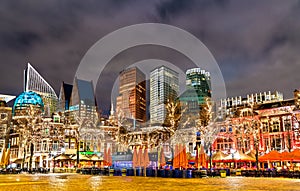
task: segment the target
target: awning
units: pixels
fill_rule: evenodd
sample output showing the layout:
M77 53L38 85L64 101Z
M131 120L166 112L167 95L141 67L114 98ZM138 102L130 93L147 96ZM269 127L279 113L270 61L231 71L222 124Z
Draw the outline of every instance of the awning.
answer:
M65 155L66 154L62 154L60 155L53 160L56 160L57 161L70 160L69 156Z
M81 155L81 153L79 156L79 160L82 161L89 161L92 160L84 155ZM77 155L75 155L70 159L74 160L77 160Z
M215 162L221 162L227 157L225 156L229 156L220 151L219 151L217 152L216 153L212 155L212 161Z
M260 162L267 161L281 161L282 159L282 158L281 154L277 151L274 150L270 152L260 157L259 156L259 160Z
M234 161L255 161L255 159L243 153L243 152L239 150L234 153L225 157L224 160L224 161L228 162L231 161L229 162Z
M103 157L98 157L97 155L93 155L90 159L90 160L95 161L102 161L103 159Z
M23 158L17 158L11 161L13 162L11 163L22 164L23 160Z

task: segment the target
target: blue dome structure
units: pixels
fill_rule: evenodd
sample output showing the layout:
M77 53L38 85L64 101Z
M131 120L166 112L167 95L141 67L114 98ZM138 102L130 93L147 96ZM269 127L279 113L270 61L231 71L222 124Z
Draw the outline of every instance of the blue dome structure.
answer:
M40 95L32 91L24 91L26 92L22 92L16 99L14 103L13 110L13 115L14 115L16 110L22 110L27 109L30 105L34 105L37 108L41 109L41 111L44 111L44 104L42 99Z

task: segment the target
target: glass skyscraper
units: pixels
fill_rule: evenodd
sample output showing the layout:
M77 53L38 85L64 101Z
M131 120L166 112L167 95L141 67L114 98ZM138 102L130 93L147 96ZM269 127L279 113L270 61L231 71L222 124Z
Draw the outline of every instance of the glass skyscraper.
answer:
M163 124L165 120L167 113L166 109L166 105L168 101L175 101L178 95L179 91L179 74L175 71L165 66L161 66L156 68L150 72L150 122L153 124L157 123L159 124Z
M202 70L199 68L194 68L186 71L186 82L187 88L191 88L200 93L200 92L208 97L211 97L211 88L210 73L204 70Z
M146 83L145 78L146 80L145 74L136 67L135 67L124 70L120 73L119 78L120 82L119 89L119 95L117 98L117 113L121 112L124 116L125 118L129 118L134 119L141 122L145 122L146 120Z
M24 71L24 91L27 92L32 91L40 95L43 101L44 105L44 114L45 116L49 116L56 111L58 102L58 98L54 90L44 78L28 63L27 67Z
M75 77L73 86L72 90L71 99L69 110L69 111L74 112L76 113L78 117L83 118L88 118L93 120L98 117L96 100L93 86L92 81L87 81L79 79Z
M186 108L188 113L199 113L200 108L199 106L204 103L206 98L211 98L211 88L210 73L206 71L199 68L193 68L186 71L186 90L180 97L181 105Z

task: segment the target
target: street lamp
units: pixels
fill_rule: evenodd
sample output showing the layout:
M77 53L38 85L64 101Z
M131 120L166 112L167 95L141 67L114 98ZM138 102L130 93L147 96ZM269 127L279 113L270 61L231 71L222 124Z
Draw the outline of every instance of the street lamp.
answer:
M235 168L234 156L235 150L231 148L230 151L232 158L232 159L234 166L233 167Z
M258 157L258 140L255 135L254 141L256 153L255 152L256 166L257 170L259 170Z
M285 124L286 129L288 134L287 133L288 143L288 151L291 152L291 139L290 134L291 126L290 122L289 122Z
M196 165L198 168L199 171L199 161L198 163L199 159L199 149L201 145L201 134L198 130L196 133L196 145L194 149L195 151L196 149L196 158L195 163L196 161Z
M210 164L210 173L212 170L212 146L210 142L209 147L209 158L210 162L209 160Z

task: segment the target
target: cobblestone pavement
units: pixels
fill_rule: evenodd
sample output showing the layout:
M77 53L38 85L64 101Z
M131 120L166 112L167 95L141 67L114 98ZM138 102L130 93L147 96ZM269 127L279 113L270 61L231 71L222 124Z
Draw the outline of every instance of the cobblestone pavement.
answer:
M300 190L300 179L276 178L252 178L238 177L216 178L188 179L161 178L143 177L117 177L97 176L73 174L38 174L34 175L24 174L18 175L0 175L0 191L41 191L45 190L76 191L118 190L131 190L135 191L150 190L173 190L178 190L182 191L186 190L190 191L195 190L269 190L275 191L280 190Z

